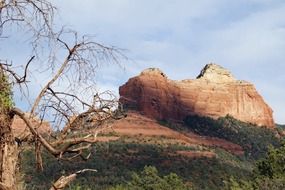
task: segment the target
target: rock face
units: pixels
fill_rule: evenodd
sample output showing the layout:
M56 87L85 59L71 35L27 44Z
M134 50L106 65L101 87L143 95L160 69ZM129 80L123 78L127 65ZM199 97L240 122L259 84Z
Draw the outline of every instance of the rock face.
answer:
M120 87L119 91L120 95L120 101L125 108L137 110L146 115L158 119L169 119L181 121L188 115L194 115L194 114L216 118L229 114L239 120L256 124L259 126L265 126L271 128L275 127L272 115L272 109L267 105L251 83L244 81L236 80L229 71L218 65L214 64L207 64L202 70L196 79L188 80L176 81L168 79L164 73L158 69L154 68L144 70L140 75L130 79L127 83Z
M14 136L19 137L17 138L24 136L28 134L30 134L30 132L23 120L17 116L15 116L12 125L12 129ZM50 134L52 131L52 129L49 123L45 121L41 122L41 125L39 119L36 119L31 121L33 125L37 126L40 125L38 129L36 130L41 134Z

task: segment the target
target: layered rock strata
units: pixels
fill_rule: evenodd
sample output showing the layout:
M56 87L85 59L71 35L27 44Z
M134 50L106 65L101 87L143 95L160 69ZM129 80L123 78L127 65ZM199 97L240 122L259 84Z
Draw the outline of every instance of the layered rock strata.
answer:
M160 120L163 119L182 120L188 115L193 115L208 116L214 118L225 116L228 114L242 121L253 123L259 126L265 126L271 128L275 126L272 114L272 110L265 102L261 96L256 90L253 84L248 82L235 79L229 71L218 65L214 64L207 64L202 70L196 79L177 81L168 79L164 73L158 69L154 68L144 70L140 75L129 79L127 83L120 87L119 91L120 95L120 101L125 108L137 110L146 115Z

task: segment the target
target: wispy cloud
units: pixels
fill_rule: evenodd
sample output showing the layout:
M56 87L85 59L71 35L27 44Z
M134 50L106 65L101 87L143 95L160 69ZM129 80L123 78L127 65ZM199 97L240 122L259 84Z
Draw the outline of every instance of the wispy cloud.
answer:
M116 91L128 78L138 74L143 69L149 67L159 67L171 78L176 79L193 78L197 76L201 68L208 62L216 62L232 71L236 78L248 80L255 84L258 90L273 109L276 122L285 123L285 103L284 98L285 90L284 86L285 76L283 72L285 68L285 56L284 52L285 46L285 2L281 0L241 0L237 1L219 0L202 0L198 1L190 0L167 1L163 0L86 0L82 1L74 0L64 0L58 1L52 0L59 9L60 18L57 22L74 28L82 34L95 34L100 42L117 46L129 50L127 54L131 60L121 62L125 69L121 69L117 66L105 66L100 69L97 76L99 88L104 89L110 88ZM21 56L21 52L17 52L17 56Z

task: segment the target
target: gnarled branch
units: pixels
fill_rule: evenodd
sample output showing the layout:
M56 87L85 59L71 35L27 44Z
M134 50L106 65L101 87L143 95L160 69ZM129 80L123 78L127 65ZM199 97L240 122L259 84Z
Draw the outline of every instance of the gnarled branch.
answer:
M75 180L77 176L86 172L97 172L97 170L93 169L84 169L82 170L81 170L67 176L61 176L57 181L53 183L52 188L51 186L50 190L62 190L73 181Z

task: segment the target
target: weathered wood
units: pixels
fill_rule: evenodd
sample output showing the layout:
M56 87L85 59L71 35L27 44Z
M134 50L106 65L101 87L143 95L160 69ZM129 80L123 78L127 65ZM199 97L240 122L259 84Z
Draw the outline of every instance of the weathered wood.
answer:
M16 176L18 157L18 148L15 142L14 137L12 133L11 127L12 121L12 117L9 113L2 110L0 114L0 181L1 185L0 186L0 190L4 190L8 189L10 190L14 190L16 186Z
M67 176L61 176L57 181L53 183L52 188L51 186L50 190L62 190L66 188L71 182L75 180L77 176L86 172L97 172L97 170L93 169L85 169L78 171L75 173L71 174Z
M18 150L13 133L11 127L14 115L11 111L9 103L7 105L7 101L10 97L9 88L9 84L6 80L5 74L0 67L0 90L1 94L0 105L0 190L12 190L16 189L16 175L18 156Z

